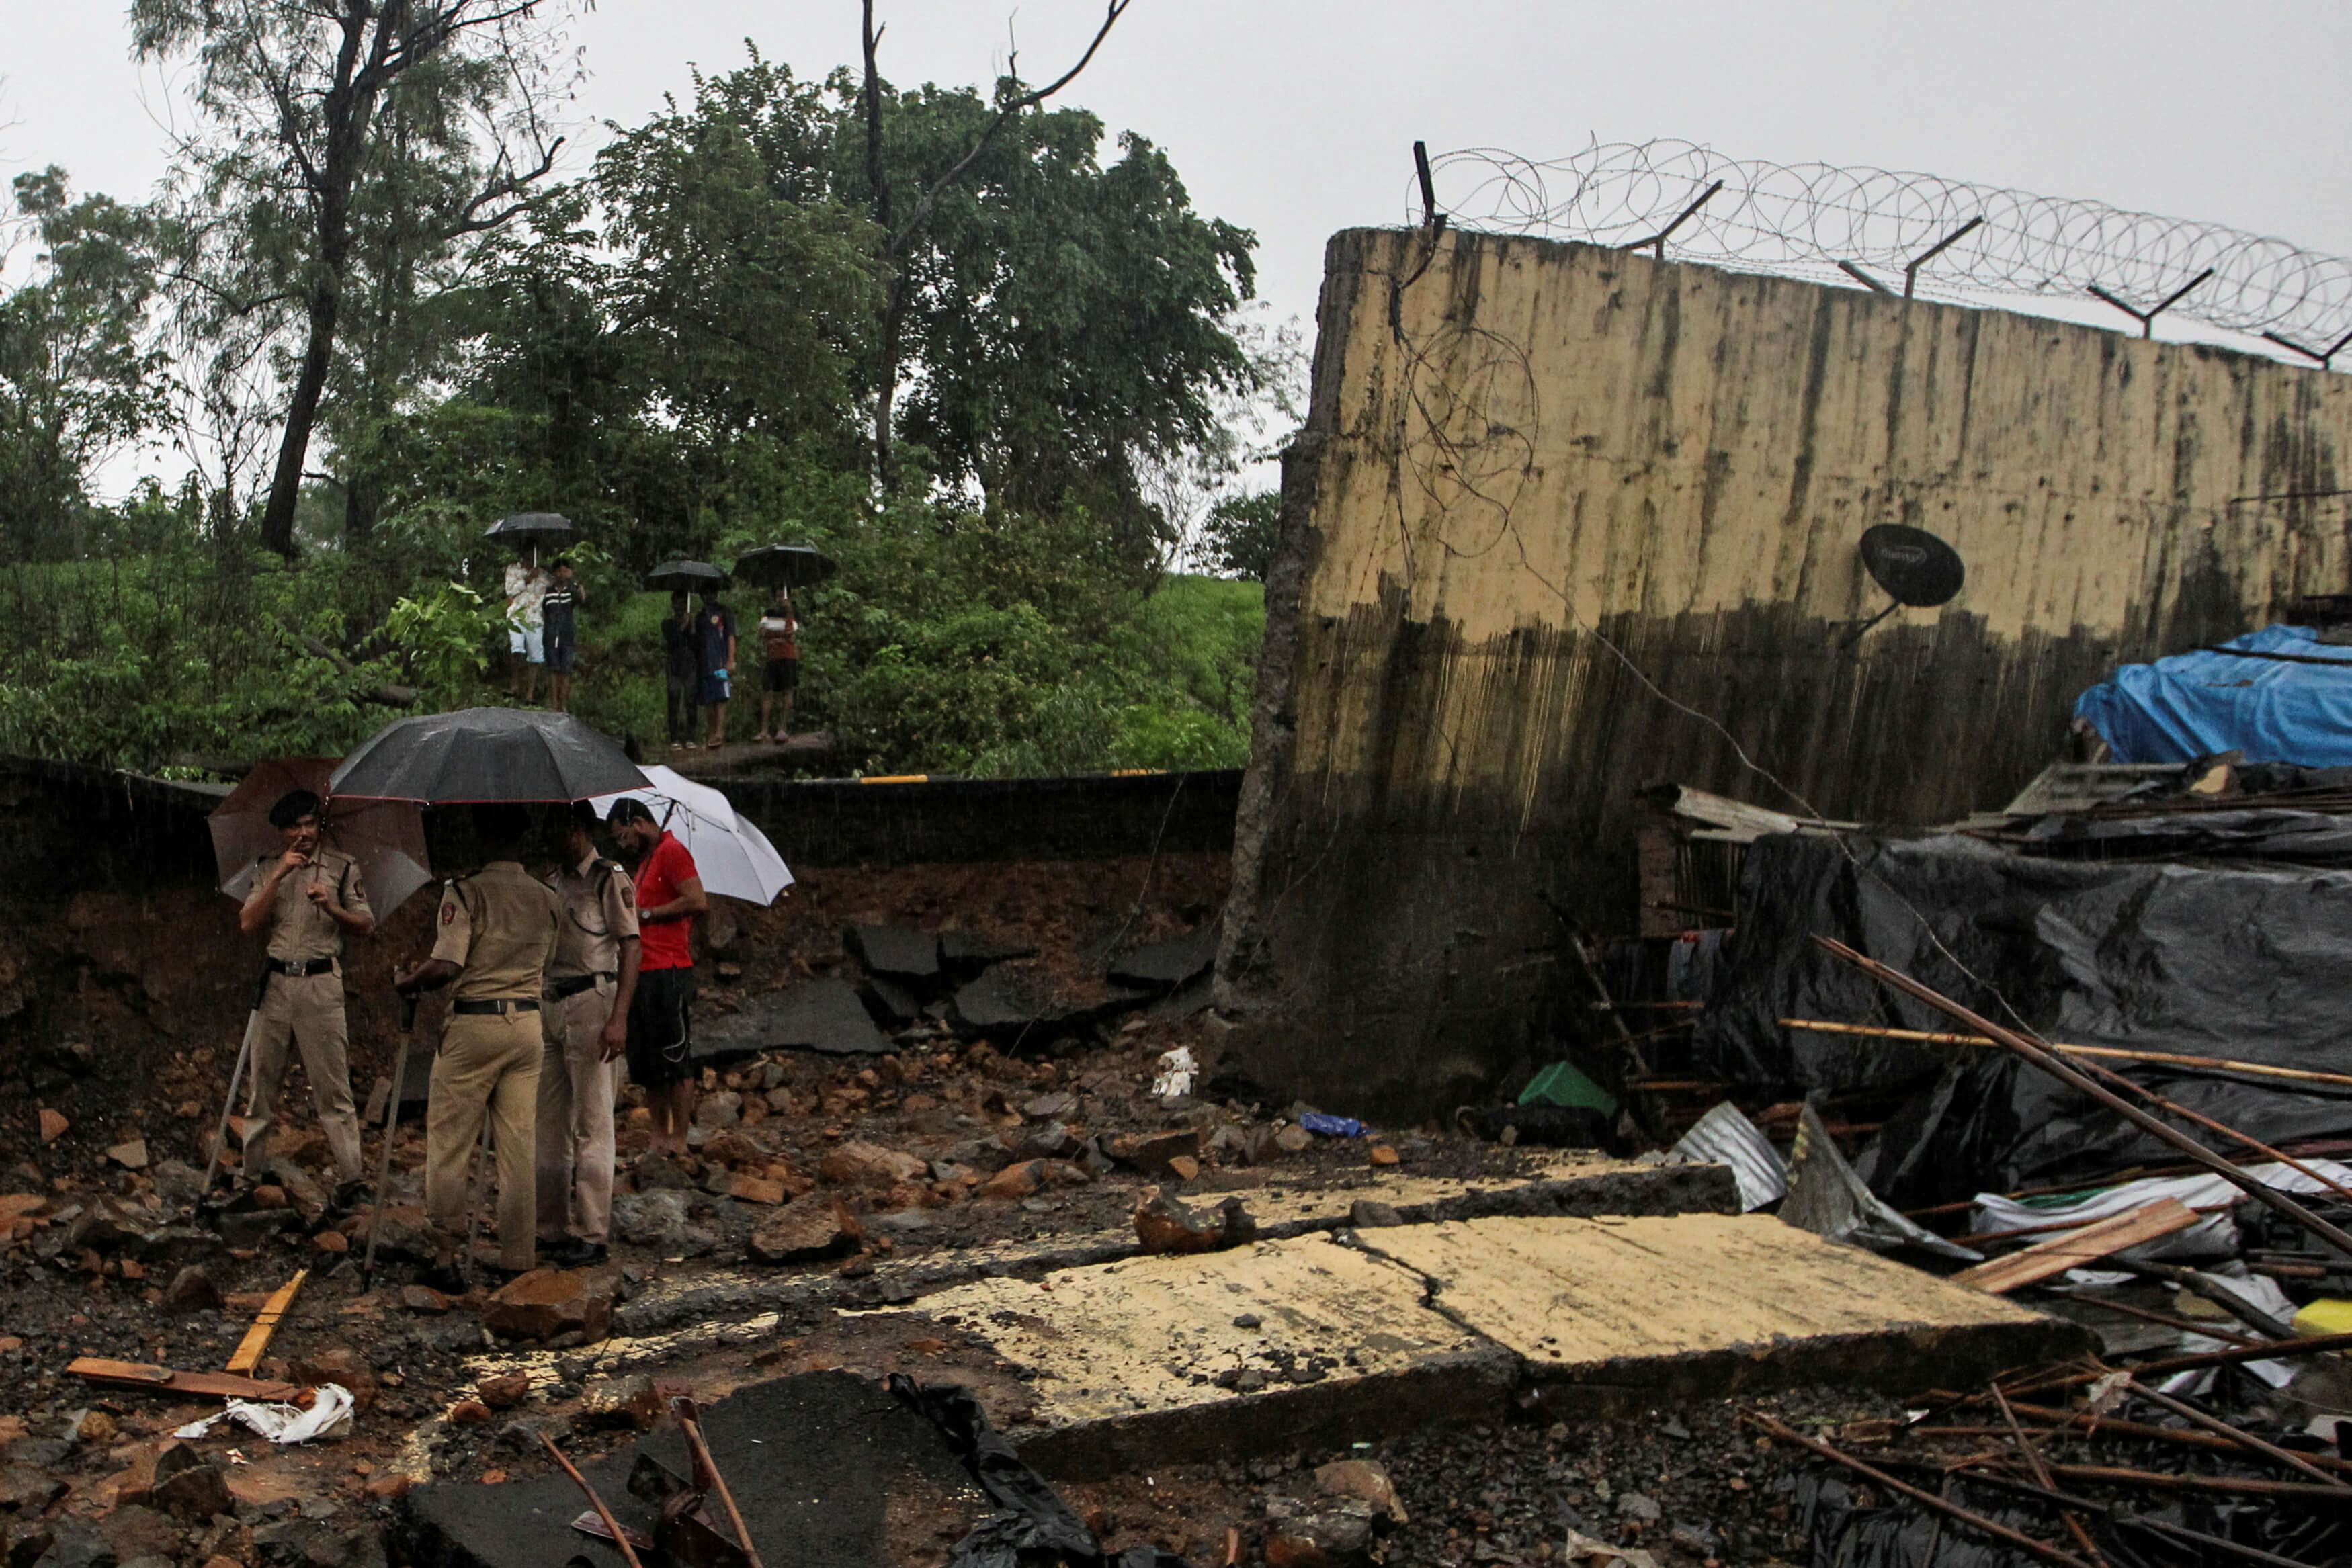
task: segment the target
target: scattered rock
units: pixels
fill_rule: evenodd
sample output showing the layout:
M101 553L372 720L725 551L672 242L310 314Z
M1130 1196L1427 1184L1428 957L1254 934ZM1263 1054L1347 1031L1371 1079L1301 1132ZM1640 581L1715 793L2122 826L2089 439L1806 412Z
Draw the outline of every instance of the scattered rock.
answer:
M447 1418L451 1425L462 1427L487 1425L494 1419L494 1414L487 1405L478 1400L469 1398L457 1403L450 1408Z
M66 1438L69 1443L85 1448L98 1448L111 1444L119 1434L119 1427L114 1417L105 1411L90 1407L72 1412L68 1417Z
M0 1507L20 1513L37 1513L44 1511L64 1495L68 1489L67 1484L47 1472L26 1466L12 1466L0 1470Z
M54 1543L39 1561L43 1568L114 1568L120 1560L112 1545L90 1528L79 1522L58 1524Z
M110 1146L106 1151L107 1157L116 1164L131 1170L143 1170L149 1166L149 1156L145 1140L140 1136L134 1136L121 1143Z
M168 1312L184 1312L222 1309L224 1302L222 1294L203 1266L191 1264L179 1270L165 1291L163 1304Z
M514 1372L486 1379L478 1384L476 1393L478 1398L493 1410L505 1410L516 1407L528 1400L530 1389L530 1379L527 1373Z
M1338 1568L1369 1562L1372 1541L1373 1510L1370 1504L1350 1498L1317 1511L1276 1522L1268 1531L1264 1556L1268 1568Z
M410 1284L402 1288L400 1294L403 1304L410 1312L420 1315L436 1316L446 1314L451 1309L448 1298L438 1291L418 1284Z
M364 1487L365 1494L373 1500L395 1500L405 1497L413 1482L408 1475L399 1472L391 1472L371 1478ZM214 1568L213 1563L207 1563L205 1568Z
M1654 1499L1638 1491L1626 1491L1618 1495L1615 1503L1615 1512L1621 1517L1647 1521L1657 1521L1662 1516L1662 1507Z
M510 1338L547 1339L577 1332L587 1343L607 1338L620 1275L613 1270L579 1270L539 1269L518 1277L485 1300L481 1313L482 1325L491 1333Z
M1293 1155L1304 1152L1313 1145L1313 1134L1295 1123L1285 1125L1275 1134L1273 1141L1276 1146L1283 1152Z
M39 1128L42 1143L52 1143L68 1130L72 1124L63 1114L52 1109L45 1108L39 1112Z
M1192 1176L1198 1174L1197 1157L1201 1151L1201 1134L1196 1128L1173 1128L1156 1133L1132 1134L1111 1139L1108 1150L1116 1160L1163 1177L1178 1174L1171 1162L1183 1158L1192 1165Z
M1256 1233L1255 1223L1237 1197L1228 1197L1213 1211L1194 1210L1167 1193L1155 1191L1134 1210L1134 1224L1143 1251L1150 1254L1185 1254L1220 1249L1254 1240Z
M713 1128L731 1127L740 1121L742 1097L740 1093L730 1091L723 1091L717 1093L703 1095L695 1106L694 1121L702 1126Z
M612 1207L612 1225L616 1237L628 1244L673 1252L684 1247L692 1201L684 1190L663 1189L615 1195ZM642 1162L638 1180L644 1181Z
M8 1524L4 1536L0 1536L0 1568L32 1568L56 1543L56 1535L48 1525L21 1515Z
M1201 1168L1198 1159L1191 1155L1179 1155L1170 1158L1167 1164L1168 1175L1174 1180L1189 1182L1198 1177Z
M729 1176L726 1187L727 1196L740 1200L767 1205L782 1205L788 1197L783 1183L764 1177L737 1174Z
M333 1383L341 1385L352 1395L356 1406L362 1410L372 1407L379 1394L380 1383L372 1363L357 1350L343 1344L328 1344L317 1347L289 1363L288 1375L294 1382L313 1385Z
M185 1444L174 1444L162 1454L156 1465L151 1496L152 1505L186 1523L195 1523L233 1512L236 1505L224 1470L219 1465L205 1461L195 1450Z
M1185 935L1138 947L1112 960L1107 975L1112 982L1155 990L1170 990L1205 973L1215 960L1219 939L1219 926L1213 922Z
M98 1524L99 1533L114 1552L118 1561L125 1563L138 1557L157 1556L169 1561L174 1559L184 1544L184 1527L161 1510L144 1505L119 1507Z
M922 1177L928 1171L927 1162L916 1156L865 1142L846 1142L828 1152L818 1164L819 1178L837 1185L884 1187Z
M1395 1522L1404 1522L1408 1516L1398 1499L1392 1480L1381 1465L1367 1460L1346 1459L1325 1464L1314 1472L1318 1488L1327 1495L1355 1499L1370 1505L1376 1514Z
M1402 1226L1405 1222L1399 1211L1391 1205L1373 1199L1357 1199L1350 1206L1350 1225L1357 1229Z
M858 1219L837 1199L810 1197L795 1200L761 1220L747 1242L747 1254L752 1261L772 1264L793 1263L833 1257L854 1249L863 1237Z
M1029 1121L1052 1122L1067 1115L1076 1109L1077 1103L1076 1095L1065 1092L1039 1095L1022 1106L1022 1113Z
M1400 1155L1393 1147L1385 1144L1374 1144L1369 1151L1369 1161L1374 1166L1394 1166L1400 1163Z
M574 1421L590 1429L620 1430L649 1430L660 1423L667 1412L666 1404L650 1375L639 1374L600 1381L588 1386Z

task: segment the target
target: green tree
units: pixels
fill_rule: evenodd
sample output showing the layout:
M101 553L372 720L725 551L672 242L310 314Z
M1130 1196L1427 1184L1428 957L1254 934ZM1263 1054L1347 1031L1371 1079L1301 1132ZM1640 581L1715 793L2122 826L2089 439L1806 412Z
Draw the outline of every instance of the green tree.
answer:
M1279 534L1281 497L1277 490L1224 498L1211 507L1203 526L1202 552L1221 575L1264 582L1269 571Z
M224 331L246 372L264 362L278 337L298 341L261 526L264 545L290 557L308 453L337 363L338 340L352 292L373 281L379 319L392 320L419 267L464 238L499 229L523 212L562 141L548 139L539 111L550 78L548 30L534 20L539 0L131 0L134 46L142 58L192 62L195 100L210 131L176 149L194 187L184 192L183 297L192 340Z
M164 359L146 328L154 279L151 214L100 195L71 200L64 171L53 166L14 181L17 210L36 230L41 247L31 280L0 298L0 552L16 560L68 556L81 548L89 514L86 478L96 463L157 423L163 408Z

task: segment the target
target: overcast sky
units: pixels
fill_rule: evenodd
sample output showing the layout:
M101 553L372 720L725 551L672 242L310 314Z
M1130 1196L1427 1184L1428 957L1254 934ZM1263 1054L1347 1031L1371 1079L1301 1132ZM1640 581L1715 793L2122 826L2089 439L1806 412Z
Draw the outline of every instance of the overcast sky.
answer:
M1064 98L1166 147L1201 210L1256 231L1263 292L1278 316L1312 319L1323 240L1337 228L1406 219L1413 139L1444 149L1486 144L1542 159L1602 141L1678 136L1738 157L1880 165L2224 223L2339 255L2352 254L2352 152L2338 83L2352 57L2352 4L2099 4L1979 0L1963 5L1852 0L1737 4L1486 0L1475 5L1321 0L1137 0L1095 63ZM123 5L113 0L0 0L0 172L62 163L79 188L139 197L158 179L174 81L130 59ZM634 121L689 88L689 67L722 71L742 62L744 37L807 76L852 60L858 44L856 0L606 0L566 24L588 72L574 107L573 172L583 167L605 120ZM1004 61L1009 20L1031 80L1059 73L1100 18L1092 0L881 0L884 73L898 82L986 83Z

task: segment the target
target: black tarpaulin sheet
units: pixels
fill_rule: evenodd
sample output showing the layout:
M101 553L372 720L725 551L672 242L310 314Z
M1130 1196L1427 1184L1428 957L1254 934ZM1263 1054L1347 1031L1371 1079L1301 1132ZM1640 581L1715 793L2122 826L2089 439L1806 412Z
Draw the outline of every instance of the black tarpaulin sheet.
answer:
M1813 935L1831 935L1999 1022L2022 1021L2049 1040L2199 1055L2352 1073L2352 872L2267 864L2063 860L2022 854L1954 834L1898 841L1780 834L1758 840L1745 858L1736 932L1696 1040L1702 1069L1759 1093L1783 1097L1909 1089L1910 1097L1857 1166L1876 1192L1901 1207L2105 1174L2179 1156L2098 1105L1992 1047L1925 1045L1787 1029L1784 1017L1951 1031L1946 1017L1878 985L1818 948ZM2134 1063L2106 1063L2169 1098L2271 1143L2352 1134L2352 1092Z

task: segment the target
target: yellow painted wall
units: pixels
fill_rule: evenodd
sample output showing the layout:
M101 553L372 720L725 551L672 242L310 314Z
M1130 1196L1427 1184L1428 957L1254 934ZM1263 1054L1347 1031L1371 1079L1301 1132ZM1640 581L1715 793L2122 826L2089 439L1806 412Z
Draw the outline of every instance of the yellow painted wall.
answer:
M1783 808L1792 801L1741 755L1826 814L1929 823L2001 801L2059 750L2074 695L2118 662L2179 650L2261 624L2292 594L2352 589L2347 497L2325 497L2352 442L2352 379L2209 348L2147 342L2116 332L1529 239L1353 230L1330 244L1309 426L1286 475L1284 547L1273 578L1256 747L1244 798L1223 985L1229 1007L1289 1023L1265 1061L1302 1082L1466 1082L1539 1040L1562 915L1595 930L1630 929L1632 790L1664 778ZM1969 565L1966 589L1946 608L1901 612L1848 649L1845 630L1887 602L1859 564L1857 539L1878 522L1910 522L1950 540Z

